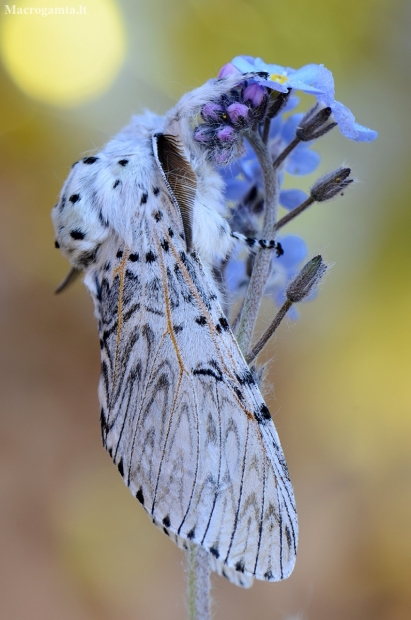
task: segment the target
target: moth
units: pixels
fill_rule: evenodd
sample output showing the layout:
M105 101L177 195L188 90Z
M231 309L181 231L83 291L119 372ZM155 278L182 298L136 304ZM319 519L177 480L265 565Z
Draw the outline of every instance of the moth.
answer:
M149 113L136 117L96 155L83 158L73 166L52 213L57 245L73 266L65 285L80 271L94 302L101 348L101 377L98 390L101 407L102 440L124 481L156 525L182 549L192 542L208 550L211 568L239 586L250 587L254 578L273 582L288 577L293 569L297 550L298 528L293 491L280 442L268 409L239 348L221 306L219 289L213 278L213 268L232 250L235 236L224 216L223 181L201 145L193 139L193 122L202 106L229 91L238 81L238 76L209 82L187 95L163 118Z

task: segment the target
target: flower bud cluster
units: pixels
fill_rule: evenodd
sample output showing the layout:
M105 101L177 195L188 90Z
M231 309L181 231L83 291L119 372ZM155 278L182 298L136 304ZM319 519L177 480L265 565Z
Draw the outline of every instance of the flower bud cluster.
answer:
M223 95L220 99L206 103L201 110L202 123L195 128L194 135L195 140L203 145L209 153L210 158L218 164L226 164L234 157L238 156L241 151L242 141L242 133L247 129L255 126L263 119L266 112L269 96L266 88L252 81L242 82L228 93Z

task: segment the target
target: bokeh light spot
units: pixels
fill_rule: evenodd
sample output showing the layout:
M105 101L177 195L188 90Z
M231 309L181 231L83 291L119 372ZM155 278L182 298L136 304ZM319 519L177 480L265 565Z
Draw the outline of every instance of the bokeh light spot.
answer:
M54 105L71 106L96 97L108 88L117 74L125 56L125 34L121 15L115 0L85 0L85 5L75 4L58 7L60 3L55 0L26 0L17 5L7 5L11 13L6 9L1 21L1 53L4 64L15 83L29 96Z

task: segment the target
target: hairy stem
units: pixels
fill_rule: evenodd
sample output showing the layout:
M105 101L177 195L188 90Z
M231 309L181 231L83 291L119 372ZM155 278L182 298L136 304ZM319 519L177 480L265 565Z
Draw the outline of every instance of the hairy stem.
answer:
M264 347L268 341L274 333L289 309L291 308L292 304L291 300L286 299L284 303L270 325L249 353L245 357L246 362L250 365Z
M189 620L210 620L210 571L208 553L201 547L195 544L189 543L189 548L187 552L188 591L188 600Z
M275 171L276 170L277 170L282 163L295 147L299 144L301 140L299 138L295 137L292 141L278 156L274 161L272 165Z
M248 353L266 282L270 274L272 253L261 249L256 256L252 273L243 306L239 323L237 339L240 347L244 354ZM277 174L274 169L268 147L257 132L250 133L246 136L258 158L262 171L265 189L265 217L262 235L264 239L273 239L277 217L279 189Z

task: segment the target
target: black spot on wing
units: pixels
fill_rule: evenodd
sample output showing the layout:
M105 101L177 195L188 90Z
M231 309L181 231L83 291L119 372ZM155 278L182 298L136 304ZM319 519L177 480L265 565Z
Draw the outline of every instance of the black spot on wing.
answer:
M160 210L153 212L153 216L156 222L158 222L162 220L163 218L163 212Z
M200 317L195 318L195 322L201 326L205 326L207 324L207 320L206 317L201 315L202 316L198 316Z
M139 259L139 254L137 253L131 253L128 258L132 262L137 262Z
M142 195L140 202L140 205L146 204L148 199L148 193L146 192L145 191Z
M140 488L136 494L136 498L144 507L144 497L143 492L141 486Z
M56 249L59 249L60 247L60 245L57 240L55 240L54 245Z
M150 250L150 251L146 253L146 263L151 263L156 261L157 260L157 256Z
M165 252L168 252L169 248L169 244L167 240L165 239L164 238L161 242L161 246Z
M94 164L100 158L92 156L91 157L87 157L83 159L83 163L87 164L88 165Z
M219 318L219 322L221 326L225 331L229 330L229 325L227 319L223 316Z
M173 330L175 334L179 333L180 332L184 329L183 325L173 325Z
M244 399L244 397L240 389L234 386L234 390L236 394L239 399L239 400L243 401Z
M118 250L116 254L116 258L122 258L123 254L123 251L122 250Z
M292 539L290 531L287 525L285 525L285 530L286 538L289 549L291 549L292 545Z
M129 161L128 159L122 159L118 161L118 164L124 167L127 166L127 165Z
M117 465L118 470L120 474L123 478L124 475L124 471L123 460L121 457L120 460Z
M273 578L273 574L271 570L270 570L265 573L264 574L264 578L267 580L272 580Z
M160 190L158 187L154 187L153 190L154 195L157 196L159 194Z
M87 234L78 228L77 228L73 230L70 230L70 236L71 238L76 240L77 241L81 241L86 235Z
M118 179L114 182L113 187L113 189L117 188L121 183L121 181L122 180Z
M109 224L108 220L104 218L101 209L98 214L99 220L102 225L103 226L107 228L109 225Z
M174 235L174 233L172 229L170 227L168 230L168 233L171 239Z
M187 537L189 540L193 540L195 537L195 528L192 528L188 534L187 533Z
M78 194L72 194L69 198L70 202L74 203L73 204L80 200L80 195Z
M196 368L192 371L194 375L200 375L209 376L213 377L216 381L223 381L223 375L221 369L215 360L209 360L207 365L202 366L201 364L198 364Z
M245 567L244 560L242 557L242 559L238 561L235 565L235 570L239 572L244 573Z
M241 385L255 385L255 382L253 377L250 371L249 370L245 370L241 375L236 374L236 377L238 381Z
M218 550L217 546L212 546L209 550L209 551L214 557L218 559L220 554Z
M162 520L164 526L167 528L169 528L171 524L170 517L168 514L165 518L164 516L163 522Z
M269 411L264 402L260 407L255 413L255 417L259 424L264 424L270 420L271 420L271 416Z

